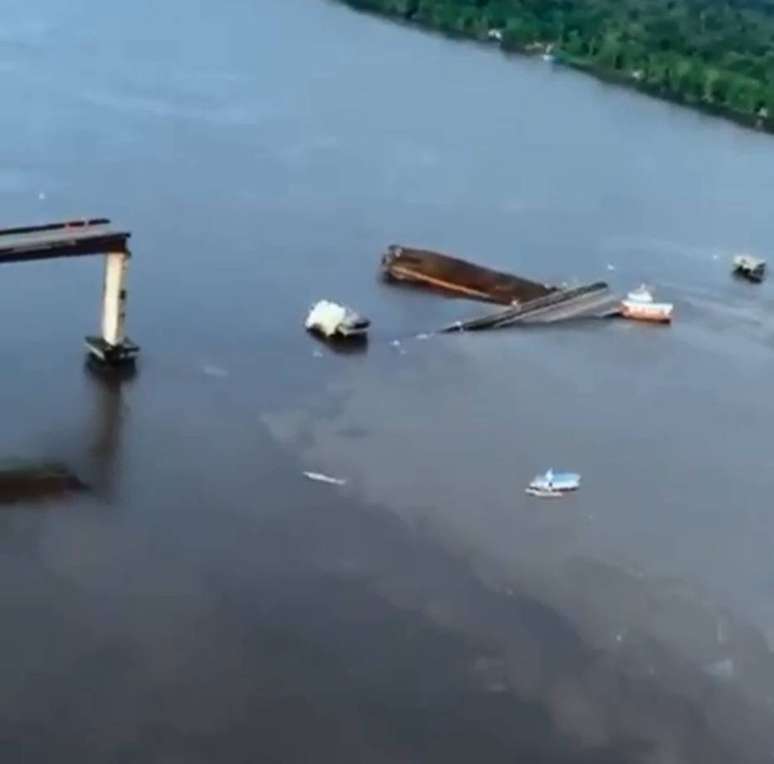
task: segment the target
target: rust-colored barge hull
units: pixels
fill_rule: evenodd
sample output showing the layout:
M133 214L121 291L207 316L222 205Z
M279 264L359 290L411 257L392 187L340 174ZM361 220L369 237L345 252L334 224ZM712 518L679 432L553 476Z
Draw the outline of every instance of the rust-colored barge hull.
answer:
M429 287L451 295L506 305L518 304L544 297L556 291L553 287L473 264L463 260L431 251L393 245L389 247L382 259L382 271L387 278Z

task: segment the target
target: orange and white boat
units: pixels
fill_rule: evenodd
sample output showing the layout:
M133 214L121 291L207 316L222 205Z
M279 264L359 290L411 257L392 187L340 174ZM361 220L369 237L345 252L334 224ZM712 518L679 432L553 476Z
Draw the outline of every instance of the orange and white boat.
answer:
M621 313L624 317L635 320L663 323L671 322L674 307L672 303L660 302L655 302L651 293L644 284L637 289L628 293L627 297L621 302Z

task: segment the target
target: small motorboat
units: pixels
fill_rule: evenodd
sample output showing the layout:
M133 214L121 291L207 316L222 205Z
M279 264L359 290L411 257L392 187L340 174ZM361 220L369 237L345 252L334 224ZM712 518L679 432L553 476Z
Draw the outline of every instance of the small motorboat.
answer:
M733 257L733 272L737 275L741 276L755 283L760 283L764 279L766 271L766 262L759 258L744 254L739 254Z
M526 489L526 493L533 496L548 498L555 498L560 497L578 489L580 485L581 476L576 473L555 473L551 468L545 473L535 477Z
M327 339L338 338L364 338L370 325L370 320L362 316L350 308L325 300L321 300L314 305L308 314L305 324L306 329L322 336Z
M651 292L645 285L641 285L638 289L631 291L621 303L621 314L626 318L635 320L662 323L670 323L674 307L672 303L660 302L655 302Z

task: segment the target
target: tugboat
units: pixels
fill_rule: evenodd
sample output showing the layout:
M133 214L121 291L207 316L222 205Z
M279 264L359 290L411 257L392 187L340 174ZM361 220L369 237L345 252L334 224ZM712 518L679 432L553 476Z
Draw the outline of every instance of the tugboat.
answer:
M638 288L628 293L627 297L621 302L621 313L624 317L634 320L662 323L670 323L674 307L672 303L655 302L651 292L644 284Z

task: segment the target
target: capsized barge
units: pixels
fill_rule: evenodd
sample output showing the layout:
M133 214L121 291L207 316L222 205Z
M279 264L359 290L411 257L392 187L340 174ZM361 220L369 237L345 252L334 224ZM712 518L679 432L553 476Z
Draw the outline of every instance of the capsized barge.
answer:
M556 292L557 288L474 264L454 257L432 251L392 245L383 256L381 264L383 274L387 279L425 286L450 295L506 305L531 301Z

